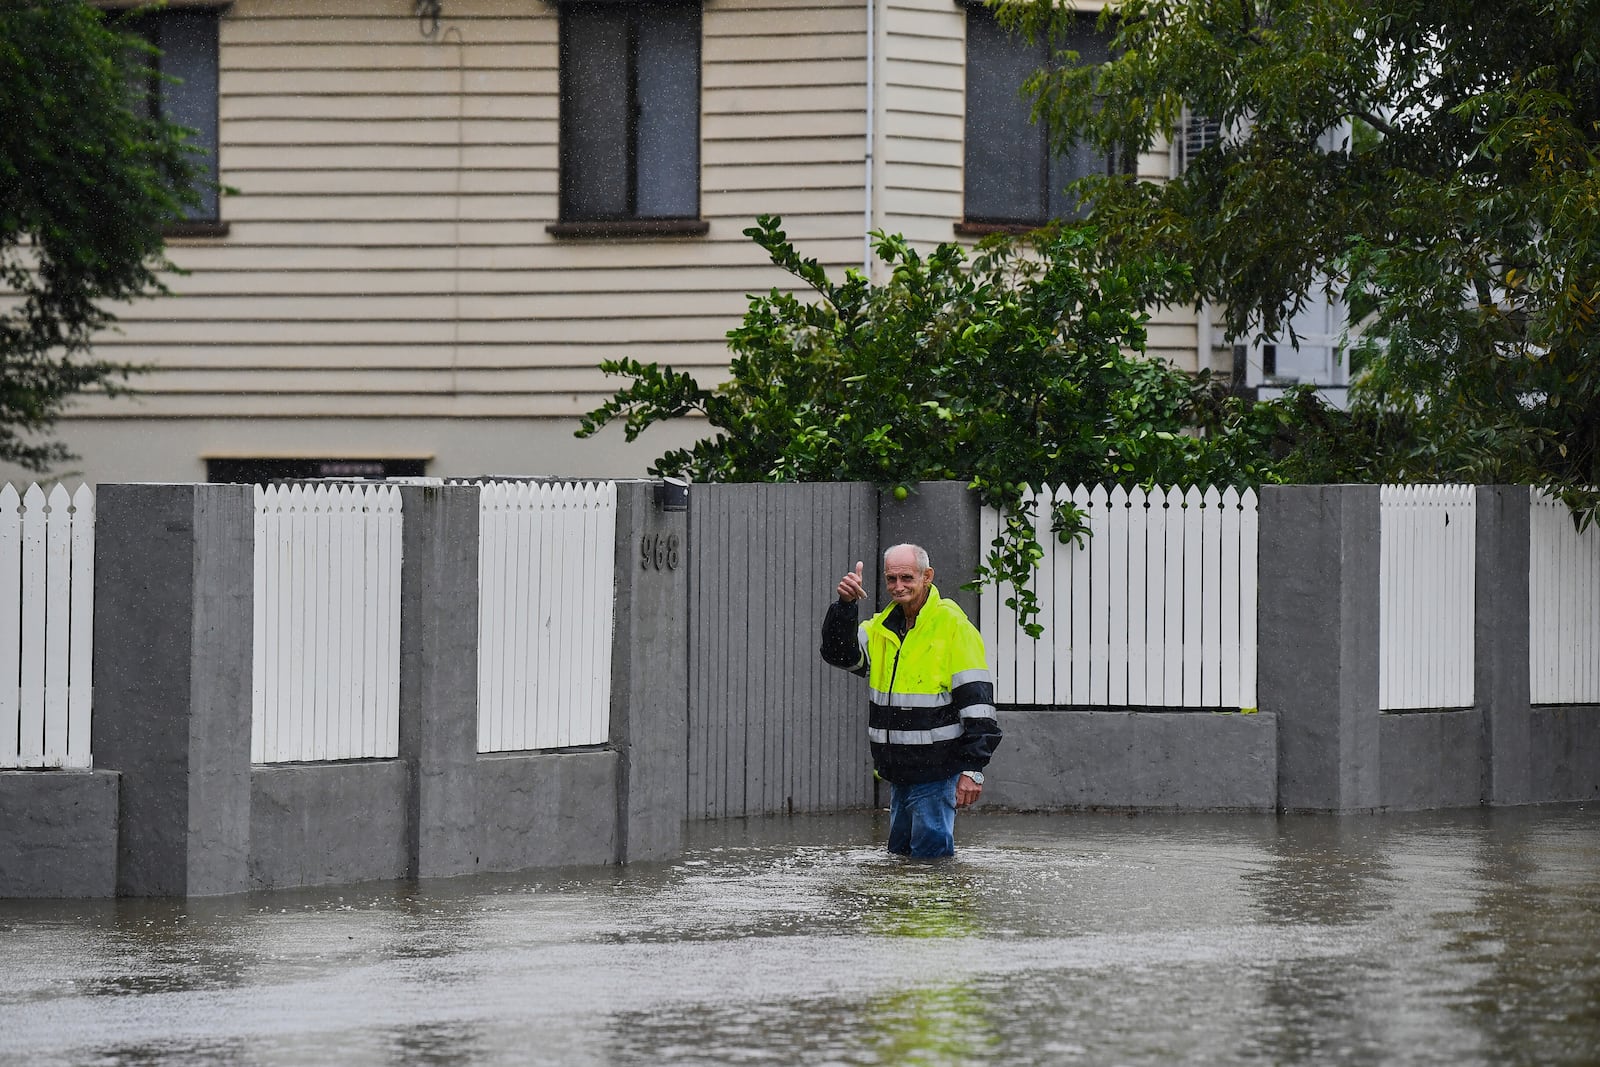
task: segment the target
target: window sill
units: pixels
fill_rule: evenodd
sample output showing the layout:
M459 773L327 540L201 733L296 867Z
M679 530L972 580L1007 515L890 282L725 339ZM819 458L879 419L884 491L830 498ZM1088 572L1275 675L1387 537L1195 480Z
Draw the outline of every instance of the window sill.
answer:
M956 235L980 237L997 234L1024 235L1035 231L1048 224L1043 222L1035 224L1023 223L1001 223L958 221L953 226Z
M546 231L558 238L642 238L705 235L709 229L709 222L702 219L644 219L556 222L547 225Z
M217 238L229 236L230 224L224 221L186 221L164 227L162 231L164 238Z

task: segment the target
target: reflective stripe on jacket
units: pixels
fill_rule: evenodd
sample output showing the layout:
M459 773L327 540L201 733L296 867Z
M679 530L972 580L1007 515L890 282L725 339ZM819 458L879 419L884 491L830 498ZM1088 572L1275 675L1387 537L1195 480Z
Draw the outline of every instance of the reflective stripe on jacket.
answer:
M824 622L822 656L830 664L868 676L869 691L869 739L877 773L890 782L909 784L946 778L963 770L979 770L986 766L1001 737L993 701L993 686L982 639L957 603L941 598L936 587L930 587L928 598L903 640L897 632L904 612L895 604L858 625L855 603L834 602Z

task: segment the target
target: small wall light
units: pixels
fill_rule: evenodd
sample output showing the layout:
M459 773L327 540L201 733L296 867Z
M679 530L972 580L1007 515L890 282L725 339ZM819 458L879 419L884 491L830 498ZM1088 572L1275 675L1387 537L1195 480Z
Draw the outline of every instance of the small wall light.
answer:
M656 484L656 499L658 507L664 512L680 512L689 510L689 492L690 484L687 480L667 477Z

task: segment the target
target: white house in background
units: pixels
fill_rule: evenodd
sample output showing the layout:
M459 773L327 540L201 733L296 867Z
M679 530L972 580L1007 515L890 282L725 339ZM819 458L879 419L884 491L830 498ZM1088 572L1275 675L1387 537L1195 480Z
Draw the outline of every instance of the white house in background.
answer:
M1281 395L1289 386L1312 383L1327 402L1340 408L1346 406L1350 378L1348 359L1344 347L1347 342L1348 311L1343 301L1316 288L1307 295L1305 306L1289 318L1288 328L1275 338L1252 338L1236 346L1234 374L1264 399ZM1352 134L1348 123L1342 123L1319 138L1323 151L1343 150Z
M237 0L228 5L172 0L141 25L164 50L161 107L198 133L230 195L211 199L170 240L173 297L134 304L98 343L100 355L150 367L133 398L85 398L58 427L88 480L183 480L344 474L641 473L654 455L693 436L693 427L661 428L630 448L612 430L590 442L573 439L577 419L616 388L596 367L608 356L665 361L714 382L726 366L725 334L744 313L747 295L786 281L742 232L760 212L781 214L791 238L833 272L869 264L866 230L900 232L921 246L1037 223L1068 206L1055 191L1073 176L1108 164L1082 151L1053 161L1014 90L1045 54L997 31L988 10L949 0ZM1235 356L1206 317L1177 308L1151 324L1150 353L1185 368L1231 369ZM1133 161L1142 176L1167 176L1172 165L1165 150ZM1102 49L1086 2L1081 51Z
M1343 348L1347 317L1343 301L1314 292L1308 299L1306 307L1290 317L1290 326L1298 344L1291 343L1287 331L1277 339L1255 340L1238 346L1237 367L1243 371L1243 384L1255 388L1257 395L1264 399L1282 395L1290 386L1303 383L1318 385L1320 395L1335 407L1346 407L1349 382L1348 361Z

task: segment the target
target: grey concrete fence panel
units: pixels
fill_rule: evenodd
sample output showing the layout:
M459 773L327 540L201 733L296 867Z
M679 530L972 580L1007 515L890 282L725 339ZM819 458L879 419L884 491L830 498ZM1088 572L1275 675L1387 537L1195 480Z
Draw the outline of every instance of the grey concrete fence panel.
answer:
M410 765L399 759L366 759L337 762L266 764L251 768L249 885L254 889L329 885L404 878L413 869L414 837L408 815Z
M1290 810L1368 810L1380 805L1378 674L1379 551L1379 490L1377 486L1268 486L1260 494L1258 693L1261 711L1278 715L1279 805Z
M943 597L954 599L976 625L979 611L979 590L964 588L974 580L988 547L980 542L979 511L976 494L959 482L918 482L904 501L896 500L891 492L882 493L879 501L881 550L899 543L916 543L927 549L935 571L935 582ZM883 584L881 565L869 564L868 574L874 576L878 604L887 603L887 591Z
M400 752L413 774L408 811L414 875L428 877L469 873L477 866L477 820L478 579L479 487L478 486L405 486L401 488L403 517L400 655Z
M690 507L690 697L688 790L690 817L711 818L788 811L825 811L864 806L872 801L872 782L865 735L865 698L858 680L819 661L820 622L841 574L860 559L876 572L879 547L877 496L866 484L809 484L801 485L695 485Z
M93 756L98 767L121 774L116 890L123 895L208 895L248 889L254 500L249 485L102 485L97 503Z
M637 481L618 484L616 528L616 626L612 657L611 746L618 760L616 798L616 859L620 862L667 859L681 852L687 798L690 679L689 652L691 528L689 511L665 510L655 484Z
M0 897L109 897L116 893L117 820L119 775L109 770L66 772L0 771Z
M1536 798L1532 777L1529 688L1529 488L1520 486L1481 486L1477 488L1477 566L1475 588L1474 689L1482 736L1479 793L1483 802L1497 805L1526 803Z
M1278 783L1277 716L1270 714L1051 709L1023 710L1001 709L1001 723L1006 737L989 768L984 804L1014 810L1053 810L1083 808L1189 811L1233 810L1270 811L1276 807Z

